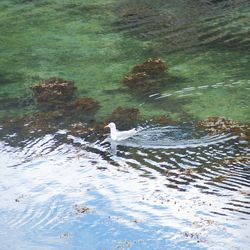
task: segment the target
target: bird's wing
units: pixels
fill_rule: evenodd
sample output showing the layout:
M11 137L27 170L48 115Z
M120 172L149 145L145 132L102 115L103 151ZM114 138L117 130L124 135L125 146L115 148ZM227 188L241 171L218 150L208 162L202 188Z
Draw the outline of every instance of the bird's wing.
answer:
M133 136L137 131L136 132L135 128L132 129L128 131L119 131L117 134L117 140L123 140Z

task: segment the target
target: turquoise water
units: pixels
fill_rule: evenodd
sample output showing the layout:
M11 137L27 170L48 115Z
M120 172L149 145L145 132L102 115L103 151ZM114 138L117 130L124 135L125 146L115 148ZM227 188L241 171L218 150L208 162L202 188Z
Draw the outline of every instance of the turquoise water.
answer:
M0 118L4 120L26 114L32 115L39 111L32 97L30 85L55 76L75 81L77 97L84 96L92 97L101 104L91 126L104 121L106 116L119 106L139 108L139 121L133 125L142 129L135 137L117 144L107 140L108 133L95 134L87 136L73 133L65 121L52 130L40 131L24 130L30 123L23 119L18 124L0 122L0 156L1 162L0 193L0 233L1 249L106 249L226 249L248 249L249 241L250 186L249 177L249 139L229 131L212 134L197 128L197 121L212 116L224 116L244 126L250 122L249 27L250 7L248 1L223 1L125 0L121 1L105 0L54 0L48 1L30 0L2 0L0 4ZM161 58L168 67L168 78L163 78L160 86L147 93L127 89L122 82L123 77L129 75L134 65L145 62L149 58ZM166 115L176 122L169 124L156 124L148 122L152 117Z

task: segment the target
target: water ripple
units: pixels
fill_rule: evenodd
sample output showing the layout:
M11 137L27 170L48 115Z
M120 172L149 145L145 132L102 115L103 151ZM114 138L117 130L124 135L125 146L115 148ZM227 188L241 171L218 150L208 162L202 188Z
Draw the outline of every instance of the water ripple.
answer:
M198 240L204 239L210 243L212 238L218 242L225 233L232 234L236 240L236 232L231 231L232 227L247 228L240 221L249 220L249 189L250 185L249 176L249 151L245 144L240 143L239 138L230 134L225 134L210 136L200 132L189 124L181 126L151 127L144 127L135 138L117 144L115 155L108 142L98 142L92 143L66 133L60 136L50 135L26 142L23 147L13 148L4 143L0 143L0 152L3 165L0 185L1 197L0 210L2 214L1 221L6 218L5 223L11 228L22 229L28 232L42 232L51 233L56 232L60 235L64 235L66 231L73 235L79 232L89 235L95 233L103 243L103 230L107 237L122 227L125 232L138 231L144 236L151 234L152 240L163 239L172 242L182 239L184 234L188 240L191 233L197 233ZM75 210L76 206L87 206L89 212L81 214ZM211 232L208 236L203 232L209 225ZM225 228L219 232L218 227ZM71 137L68 141L64 139Z

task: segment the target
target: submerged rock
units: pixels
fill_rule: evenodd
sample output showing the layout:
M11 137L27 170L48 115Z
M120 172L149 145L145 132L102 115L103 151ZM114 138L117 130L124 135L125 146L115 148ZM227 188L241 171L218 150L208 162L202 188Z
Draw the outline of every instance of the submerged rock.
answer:
M38 136L54 132L59 129L64 129L68 128L74 134L83 134L87 135L91 134L91 128L87 126L87 123L92 122L95 114L100 107L99 103L90 97L81 97L77 99L74 99L74 93L76 89L73 81L67 81L60 78L53 77L40 83L36 84L31 87L33 94L33 96L40 109L39 111L32 114L25 115L14 117L9 117L2 119L2 129L0 130L1 134L6 135L16 134L16 135L25 137ZM81 126L77 125L79 122L82 122Z
M130 108L118 107L110 114L106 116L104 120L106 124L107 123L112 122L116 123L117 127L120 129L128 129L132 127L138 122L139 114L139 109L135 108Z
M74 97L74 93L76 89L76 88L73 81L70 81L55 77L53 77L46 80L31 86L31 89L36 102L40 107L45 108L57 108L57 107L65 104L66 102L71 101Z
M159 29L162 33L173 21L173 15L169 12L163 15L162 12L163 3L159 4L154 1L140 1L128 0L126 1L118 1L115 5L114 12L117 17L113 24L116 29L121 32L125 32L126 35L134 35L141 38L146 39L154 37L155 32L159 37Z

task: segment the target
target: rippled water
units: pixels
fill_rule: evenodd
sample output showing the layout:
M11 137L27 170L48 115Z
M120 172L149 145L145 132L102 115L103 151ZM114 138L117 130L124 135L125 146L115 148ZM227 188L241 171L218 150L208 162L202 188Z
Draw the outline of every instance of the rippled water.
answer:
M153 250L174 249L249 249L250 191L250 166L249 139L229 131L212 134L197 127L197 120L213 116L225 116L246 125L250 120L249 101L249 19L250 7L248 1L158 0L154 1L126 0L122 1L96 0L54 1L2 0L0 4L0 46L0 118L38 111L29 89L34 82L54 76L75 80L78 96L85 95L95 98L100 104L101 108L94 118L93 123L102 123L106 115L119 106L137 107L140 112L139 132L133 138L117 143L111 141L107 134L96 136L77 135L67 130L69 124L63 120L53 132L39 131L24 131L28 124L10 124L6 130L0 119L0 250L39 249L144 249ZM171 78L162 80L162 85L149 93L136 93L125 89L121 82L135 64L141 63L151 57L159 57L165 60ZM158 115L167 115L179 121L167 126L148 121Z
M14 147L1 143L1 226L2 249L95 249L204 249L224 249L225 243L232 249L246 249L249 244L248 236L250 207L249 155L249 151L245 142L230 134L210 137L180 126L169 127L145 127L137 136L115 146L106 141L93 143L71 135L66 131L59 131L55 134L50 134L40 138L26 140L24 147ZM77 207L86 207L90 209L83 213L78 212Z

